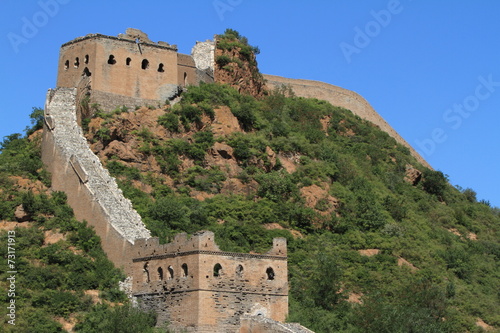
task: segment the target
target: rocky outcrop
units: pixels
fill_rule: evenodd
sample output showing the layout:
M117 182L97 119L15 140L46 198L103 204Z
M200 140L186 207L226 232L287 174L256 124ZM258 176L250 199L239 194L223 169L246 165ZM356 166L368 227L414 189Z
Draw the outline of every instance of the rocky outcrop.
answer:
M407 163L406 167L406 171L404 179L407 182L415 186L421 181L422 177L422 172L411 165Z
M307 207L312 208L318 211L320 215L328 216L332 214L339 206L339 200L329 195L328 190L324 189L317 185L313 185L309 186L303 187L300 190L301 196L305 199L305 203ZM328 184L324 183L323 186L328 188Z
M263 96L265 89L265 82L257 67L257 64L255 54L243 55L241 52L241 48L235 47L230 50L224 49L217 47L218 40L216 39L214 74L215 82L228 84L235 88L241 93L251 95L257 98ZM224 62L220 60L224 58Z

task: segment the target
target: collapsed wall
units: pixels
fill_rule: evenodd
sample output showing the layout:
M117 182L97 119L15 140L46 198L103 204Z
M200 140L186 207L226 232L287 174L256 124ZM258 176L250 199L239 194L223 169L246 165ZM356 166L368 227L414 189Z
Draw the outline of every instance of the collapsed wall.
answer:
M432 168L425 159L416 152L411 145L396 132L373 108L362 96L352 91L333 85L317 81L298 79L291 79L278 76L264 74L264 77L267 81L268 88L278 87L283 85L290 86L296 95L300 97L315 98L328 101L333 105L341 107L350 110L356 115L378 126L383 131L393 137L396 141L409 149L411 154L423 165L429 168Z
M241 323L240 328L240 333L265 333L269 332L278 333L314 333L314 332L301 325L297 323L283 323L275 321L271 319L260 316L242 316L240 319Z
M42 160L52 176L52 189L59 191L64 191L67 195L69 204L73 209L77 219L86 221L95 228L96 232L101 238L103 248L109 258L116 266L124 268L127 275L131 275L130 250L137 239L150 238L150 232L146 228L139 215L133 208L131 202L124 197L115 180L102 165L98 158L90 149L76 118L76 88L58 88L48 91L45 108L45 120L42 143Z

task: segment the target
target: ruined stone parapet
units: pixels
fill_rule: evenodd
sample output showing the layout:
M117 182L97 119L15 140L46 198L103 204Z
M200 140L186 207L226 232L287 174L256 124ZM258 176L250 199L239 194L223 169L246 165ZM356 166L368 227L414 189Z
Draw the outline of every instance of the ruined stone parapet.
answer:
M210 70L213 74L215 61L214 59L215 51L215 41L208 40L204 42L196 42L196 45L192 49L191 54L193 58L197 68L201 70Z
M45 108L46 125L44 131L44 140L42 144L42 157L53 177L53 188L57 190L64 190L68 196L68 200L73 202L72 206L78 218L87 220L90 224L95 226L99 236L105 241L110 228L114 229L118 235L132 245L138 238L150 238L150 233L143 223L138 213L134 210L130 201L124 197L115 180L102 165L97 157L90 149L76 118L76 88L59 88L48 92ZM78 185L73 187L67 186L77 175ZM100 224L96 225L95 218L97 214ZM112 247L118 244L111 244Z
M241 317L241 325L239 333L266 333L270 332L277 333L314 333L314 332L297 323L283 323L275 321L271 319L260 316L247 316L249 315Z

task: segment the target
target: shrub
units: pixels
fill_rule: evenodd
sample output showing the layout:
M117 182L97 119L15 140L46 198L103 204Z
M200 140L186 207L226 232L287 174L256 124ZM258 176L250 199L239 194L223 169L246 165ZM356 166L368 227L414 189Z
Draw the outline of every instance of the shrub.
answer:
M224 173L217 168L207 170L197 166L187 169L187 173L186 184L191 186L200 191L204 191L210 193L219 193L222 187L222 183L226 178Z
M223 67L230 63L231 62L231 58L229 56L225 55L220 55L216 57L216 62L218 66Z
M162 115L158 118L158 122L159 124L167 129L172 132L178 133L179 131L179 118L176 114L172 113L169 113Z
M147 313L129 305L118 306L113 308L103 304L94 306L91 312L88 313L83 319L83 321L75 326L75 331L83 333L93 333L95 332L110 333L118 332L123 333L135 333L139 332L146 333L151 333L155 332L156 316L154 312Z
M291 198L298 195L298 190L296 186L293 182L291 176L285 171L276 171L270 173L259 175L256 179L259 183L259 188L257 192L260 197L268 199L275 202L286 201Z
M440 171L435 171L428 169L426 169L423 174L423 188L427 193L435 195L439 198L443 198L444 193L447 186L447 177Z

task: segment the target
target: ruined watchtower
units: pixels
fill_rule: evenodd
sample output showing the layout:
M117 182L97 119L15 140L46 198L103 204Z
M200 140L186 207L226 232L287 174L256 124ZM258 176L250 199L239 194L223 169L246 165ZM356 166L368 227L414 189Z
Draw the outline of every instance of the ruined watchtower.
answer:
M177 96L181 88L190 85L195 85L202 81L207 82L214 81L209 71L198 69L192 56L179 53L176 45L171 45L165 42L152 42L146 34L139 30L128 28L125 34L120 34L116 37L99 34L90 34L75 39L66 43L61 46L58 68L57 87L78 88L77 98L80 103L87 97L87 103L97 103L104 111L109 111L119 106L126 106L130 108L147 104L155 106Z
M157 238L136 241L133 252L133 295L139 299L139 303L147 310L153 310L159 314L159 321L171 323L172 328L183 328L196 332L238 332L240 325L240 317L245 315L266 317L276 321L285 321L288 311L287 252L285 238L274 238L272 249L264 254L252 254L225 252L221 251L214 241L213 232L204 231L194 235L189 240L186 234L179 234L171 244L159 245Z

